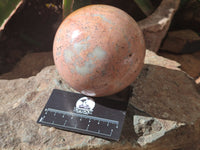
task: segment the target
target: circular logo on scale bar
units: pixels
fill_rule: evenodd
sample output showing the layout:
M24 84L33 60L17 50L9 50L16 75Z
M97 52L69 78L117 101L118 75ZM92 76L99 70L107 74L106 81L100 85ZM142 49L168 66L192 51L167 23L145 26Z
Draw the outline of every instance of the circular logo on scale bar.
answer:
M92 98L88 97L83 97L79 99L78 99L76 103L76 107L75 105L74 110L76 113L87 114L85 115L92 114L93 110L95 106L95 102Z

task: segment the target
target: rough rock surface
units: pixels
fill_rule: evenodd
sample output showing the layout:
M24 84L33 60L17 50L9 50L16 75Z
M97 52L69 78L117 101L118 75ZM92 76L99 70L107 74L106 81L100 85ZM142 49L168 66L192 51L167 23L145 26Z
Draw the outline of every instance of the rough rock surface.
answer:
M200 50L200 38L198 34L193 31L189 29L184 29L186 30L181 30L168 32L168 34L162 45L160 49L171 52L176 53L191 53Z
M134 96L131 98L130 103L134 106L144 111L152 116L156 116L158 118L174 120L182 122L187 122L187 123L191 122L196 118L200 118L199 107L200 109L200 96L196 89L195 83L193 79L183 72L178 70L166 69L165 66L161 67L155 64L154 65L146 64L143 71L138 79L133 85L133 92ZM192 115L186 115L192 110ZM162 63L162 59L161 58L158 62L159 65L161 60ZM148 60L147 56L145 62Z
M181 64L180 68L188 74L195 79L199 77L200 75L200 51L197 52L189 54L176 55L165 52L159 52L159 56L160 55L164 57L168 58L172 60L174 60L180 63Z
M186 124L182 123L178 123L175 121L165 120L152 117L148 117L139 115L134 115L133 120L134 129L137 135L139 135L137 142L142 146L146 145L147 143L151 143L160 138L167 132L173 129L175 129L181 126L183 126Z
M198 84L200 84L200 77L198 78L197 78L195 82Z
M60 130L40 125L36 123L37 120L53 88L55 88L69 91L73 91L59 76L54 66L47 67L35 76L26 79L6 80L0 80L0 149L20 149L24 150L29 149L116 149L132 149L137 150L146 149L158 150L162 149L166 150L179 149L189 149L193 150L200 148L199 142L200 134L200 96L195 87L194 81L188 77L185 73L179 70L171 70L180 64L156 55L152 52L147 51L145 62L146 64L141 74L133 84L133 93L130 99L126 118L121 137L120 142L115 142L93 137Z
M161 56L156 55L155 53L149 50L146 50L145 64L154 65L158 66L163 67L174 70L181 70L179 69L180 65L179 63L173 60L168 59Z
M49 66L54 64L53 60L53 56L52 52L40 52L35 53L31 53L24 56L17 64L12 71L4 74L0 76L0 79L12 79L21 78L25 78L36 75L36 74L40 72L44 67Z
M155 11L154 13L145 19L138 22L138 23L144 34L145 41L147 49L156 52L158 51L161 43L167 32L170 25L172 19L175 13L178 8L180 1L181 0L162 0L161 4L160 5Z

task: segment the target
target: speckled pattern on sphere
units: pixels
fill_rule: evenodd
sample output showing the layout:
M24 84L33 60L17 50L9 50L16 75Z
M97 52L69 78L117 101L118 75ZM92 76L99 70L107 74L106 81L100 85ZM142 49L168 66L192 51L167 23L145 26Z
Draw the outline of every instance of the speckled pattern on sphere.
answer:
M120 91L133 82L139 74L143 66L145 51L145 46L142 33L136 22L125 12L115 7L104 5L89 5L91 6L84 7L70 14L61 24L55 36L53 48L54 60L58 71L62 78L74 89L88 96L104 96L111 95Z

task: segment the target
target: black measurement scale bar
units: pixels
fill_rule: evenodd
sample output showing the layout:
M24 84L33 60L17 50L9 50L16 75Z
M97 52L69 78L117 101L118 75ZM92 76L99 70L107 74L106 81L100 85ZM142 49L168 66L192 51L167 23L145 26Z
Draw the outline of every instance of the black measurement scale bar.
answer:
M127 101L129 96L124 96L124 93L109 97L97 98L93 98L85 96L84 95L75 93L58 90L53 90L53 91L37 122L43 125L52 126L61 129L80 133L87 134L113 140L119 140L124 120L126 113ZM118 101L122 99L124 101Z

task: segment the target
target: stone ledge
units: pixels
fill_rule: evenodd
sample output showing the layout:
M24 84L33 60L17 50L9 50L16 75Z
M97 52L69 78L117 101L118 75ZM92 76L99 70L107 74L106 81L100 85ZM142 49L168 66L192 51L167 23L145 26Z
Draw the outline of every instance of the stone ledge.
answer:
M132 84L133 88L133 92L129 104L126 118L121 137L119 142L110 141L99 138L60 130L40 125L36 123L39 116L50 95L51 91L55 88L69 91L73 91L59 76L54 66L47 67L35 76L26 79L6 80L0 80L0 131L1 135L0 142L0 149L20 149L24 150L29 149L117 149L121 150L125 149L144 150L158 150L162 149L166 150L179 149L197 149L200 147L199 143L200 133L200 96L195 87L194 81L183 72L174 67L179 64L175 62L156 55L152 52L147 51L144 68L137 80Z

